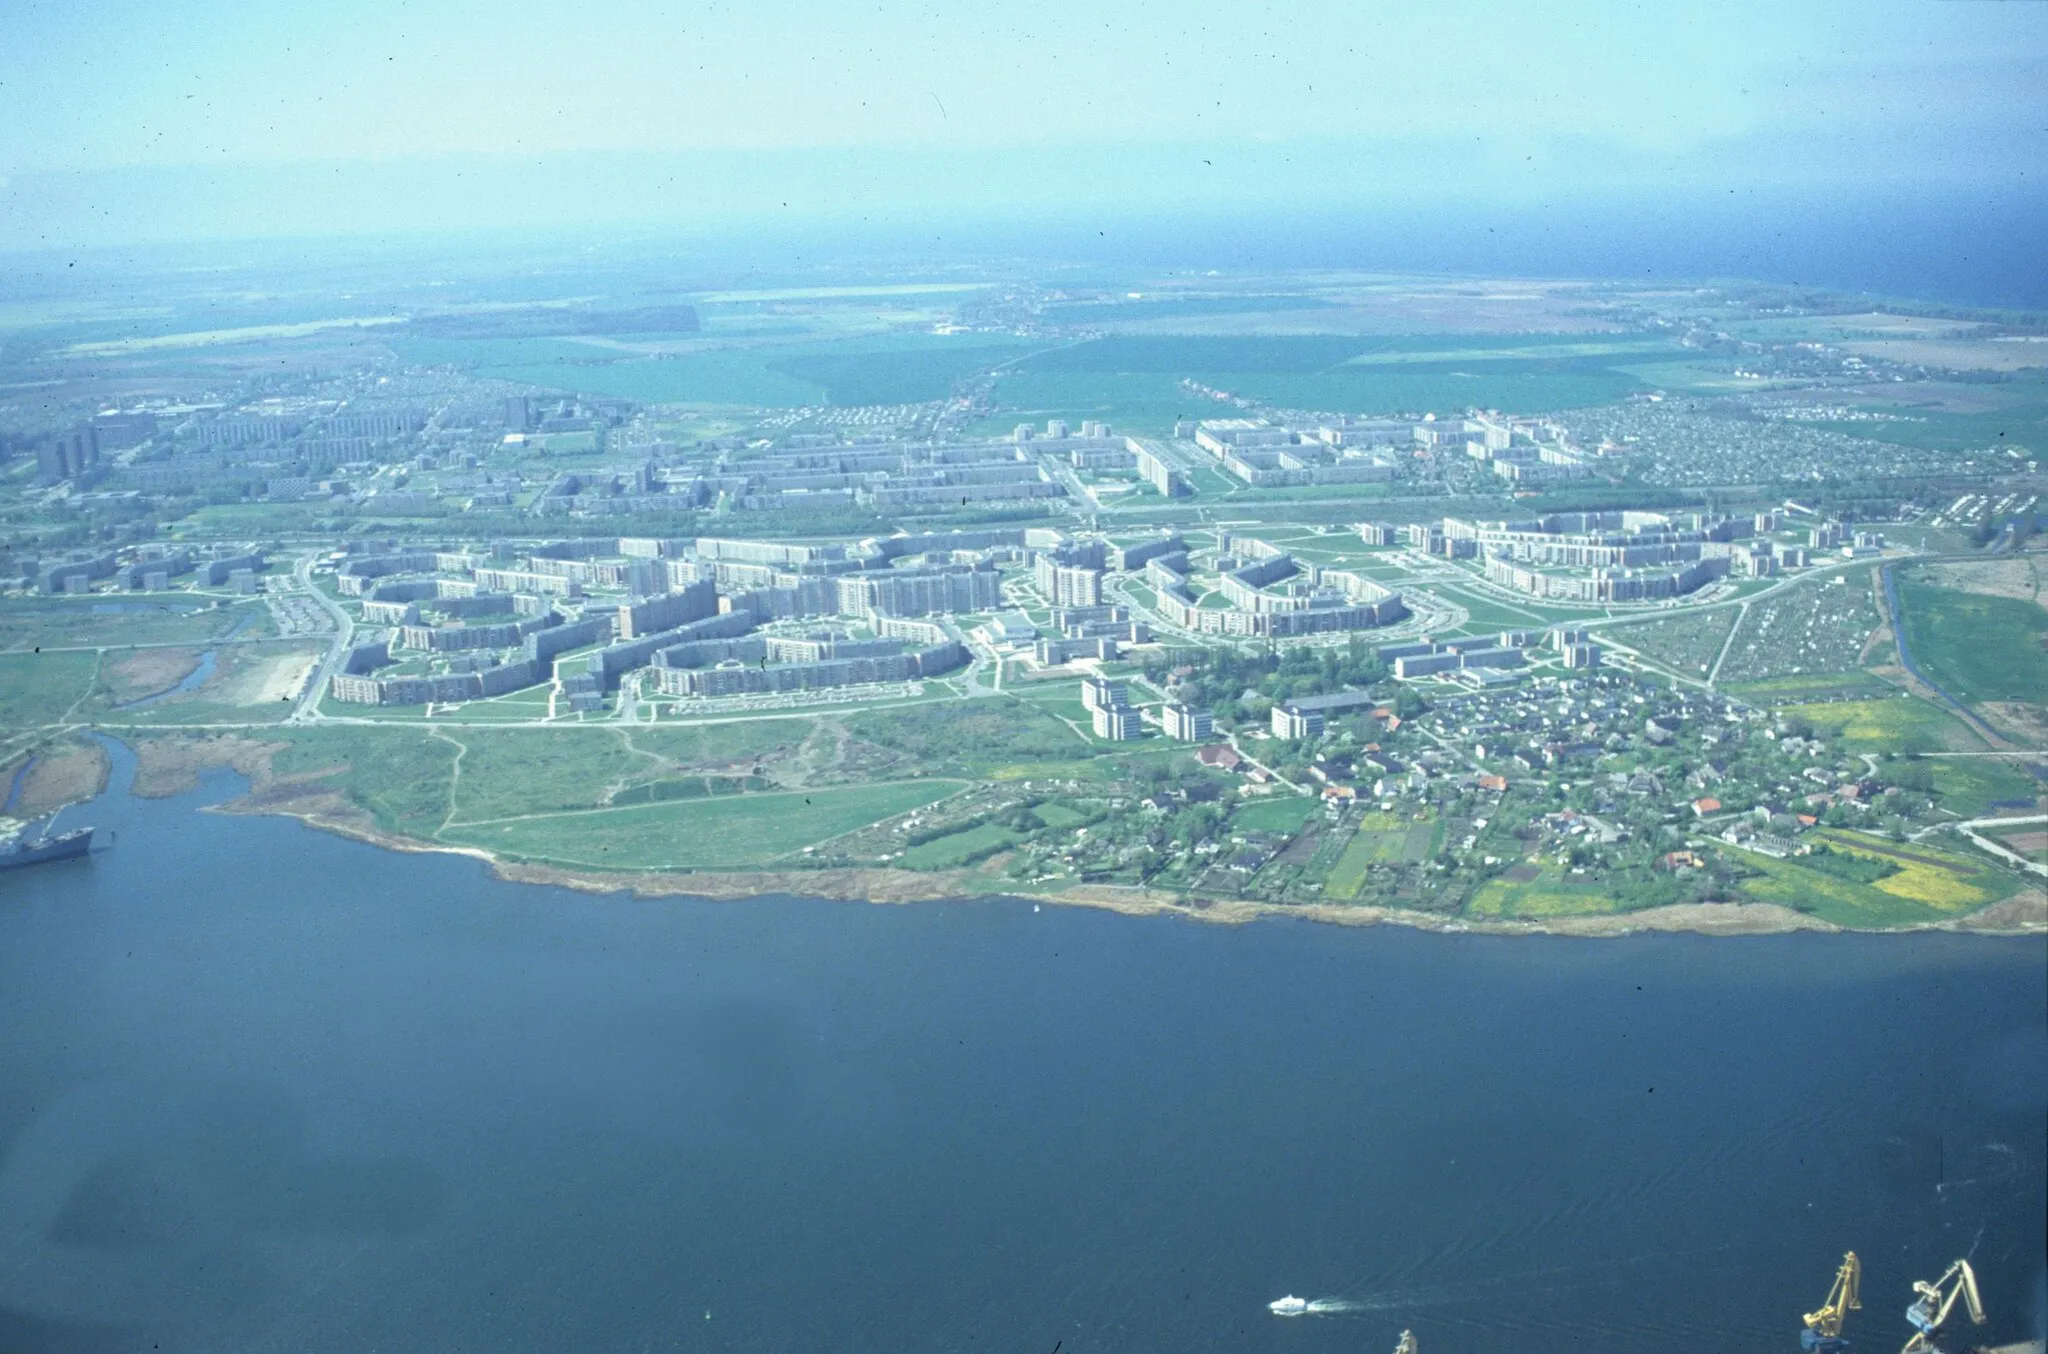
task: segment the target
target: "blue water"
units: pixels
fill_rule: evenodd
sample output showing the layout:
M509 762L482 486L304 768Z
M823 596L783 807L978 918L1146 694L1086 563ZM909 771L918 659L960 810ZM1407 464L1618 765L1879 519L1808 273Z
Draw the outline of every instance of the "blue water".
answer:
M1846 1247L1867 1261L1860 1348L1897 1348L1909 1282L1973 1252L2001 1339L2038 1320L2048 1093L2048 949L2041 941L1926 937L1507 939L1268 923L1234 929L1003 902L889 908L772 898L723 904L592 895L498 882L470 859L391 854L281 821L194 812L226 785L149 804L112 794L76 818L119 833L95 859L0 877L0 1350L1286 1351L1386 1350L1410 1326L1430 1354L1790 1350ZM1286 1293L1357 1301L1348 1315L1280 1321L1263 1304Z
M35 765L37 758L32 755L19 766L9 781L6 792L4 802L0 802L0 813L13 814L18 804L29 774Z

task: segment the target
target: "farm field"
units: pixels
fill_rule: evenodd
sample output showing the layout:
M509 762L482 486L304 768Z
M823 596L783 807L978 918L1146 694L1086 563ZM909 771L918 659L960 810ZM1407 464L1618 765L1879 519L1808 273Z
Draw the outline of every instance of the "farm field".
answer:
M1840 673L1785 676L1745 682L1719 682L1719 688L1754 703L1773 704L1850 697L1868 699L1898 696L1899 688L1867 672L1853 671Z
M1547 867L1529 879L1514 879L1505 874L1486 881L1471 897L1466 906L1472 915L1505 918L1535 918L1601 914L1621 910L1613 895L1601 885L1574 882Z
M1902 693L1885 699L1833 701L1787 705L1780 708L1781 714L1802 718L1841 741L1846 750L1853 752L1895 752L1976 751L1985 747L1980 737L1959 719L1928 701Z
M1754 898L1788 905L1846 927L1891 927L1920 924L1970 911L2010 895L2020 887L2018 880L1975 859L1920 843L1893 845L1848 832L1822 831L1813 835L1832 850L1897 867L1897 871L1866 885L1798 863L1799 859L1776 860L1751 853L1740 853L1741 864L1760 873L1743 883L1742 891Z
M1918 571L1901 571L1895 578L1907 639L1914 660L1930 677L1967 705L1985 701L2043 702L2048 694L2048 611L2031 601L1959 591L1932 584Z
M1415 863L1425 859L1435 830L1433 822L1410 822L1385 813L1369 812L1361 817L1357 832L1351 837L1326 877L1325 896L1339 900L1355 898L1365 881L1369 867L1376 865Z
M442 840L479 846L519 859L604 869L680 869L737 868L762 865L847 832L940 800L964 787L960 781L929 779L767 794L746 794L618 808L538 815L497 822L466 822L436 834Z
M1187 403L1192 397L1177 386L1181 377L1281 406L1348 412L1424 411L1482 406L1531 413L1613 401L1644 385L1618 363L1676 349L1656 339L1637 336L1591 339L1584 335L1515 336L1407 335L1367 339L1336 335L1218 336L1125 335L1072 346L1020 362L1020 378L1058 374L1115 377L1121 387L1098 386L1098 398L1127 404ZM1000 396L1005 406L1026 404L1028 387L1006 382Z

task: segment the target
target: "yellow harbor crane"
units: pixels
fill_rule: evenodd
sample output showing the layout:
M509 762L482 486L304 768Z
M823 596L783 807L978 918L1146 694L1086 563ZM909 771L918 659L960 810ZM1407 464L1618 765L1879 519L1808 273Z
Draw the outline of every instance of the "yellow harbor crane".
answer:
M1981 1325L1987 1320L1974 1272L1967 1259L1958 1259L1933 1283L1918 1281L1913 1286L1917 1299L1906 1311L1907 1318L1917 1331L1900 1354L1942 1354L1941 1335L1958 1301L1964 1302L1972 1324Z
M1847 1312L1860 1308L1861 1263L1853 1251L1845 1254L1827 1298L1820 1309L1803 1317L1805 1329L1801 1333L1801 1347L1812 1354L1842 1354L1852 1346L1841 1334Z

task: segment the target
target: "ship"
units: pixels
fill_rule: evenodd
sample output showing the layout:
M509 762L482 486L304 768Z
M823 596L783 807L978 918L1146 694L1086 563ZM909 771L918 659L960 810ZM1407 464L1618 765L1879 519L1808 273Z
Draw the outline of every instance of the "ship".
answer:
M1269 1310L1274 1314L1280 1316L1296 1316L1306 1313L1309 1305L1306 1299L1289 1295L1269 1303Z
M59 860L76 858L87 855L91 848L94 830L89 826L68 831L54 836L46 834L30 840L22 836L0 846L0 870L12 869Z

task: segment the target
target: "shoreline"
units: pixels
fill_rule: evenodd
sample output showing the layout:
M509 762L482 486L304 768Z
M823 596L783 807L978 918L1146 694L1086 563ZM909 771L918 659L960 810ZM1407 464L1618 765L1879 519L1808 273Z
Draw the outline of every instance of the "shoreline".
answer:
M1288 917L1342 926L1396 925L1448 934L1606 938L1655 933L1742 936L1812 933L1890 935L1939 933L2015 937L2048 936L2048 891L2032 889L1952 920L1907 927L1851 929L1778 904L1758 902L1694 903L1623 912L1541 919L1474 919L1366 904L1278 904L1249 899L1192 900L1178 893L1132 885L1079 884L1047 893L992 890L966 870L926 872L873 867L841 867L810 870L608 871L529 863L503 858L485 848L445 843L386 831L316 775L281 777L269 770L269 753L277 745L236 738L172 746L153 742L137 746L137 769L131 792L146 798L164 798L196 788L200 770L227 766L250 779L247 792L205 811L236 815L290 817L313 828L392 851L464 856L486 863L498 879L643 898L678 897L727 902L771 893L886 906L1002 898L1228 925Z

